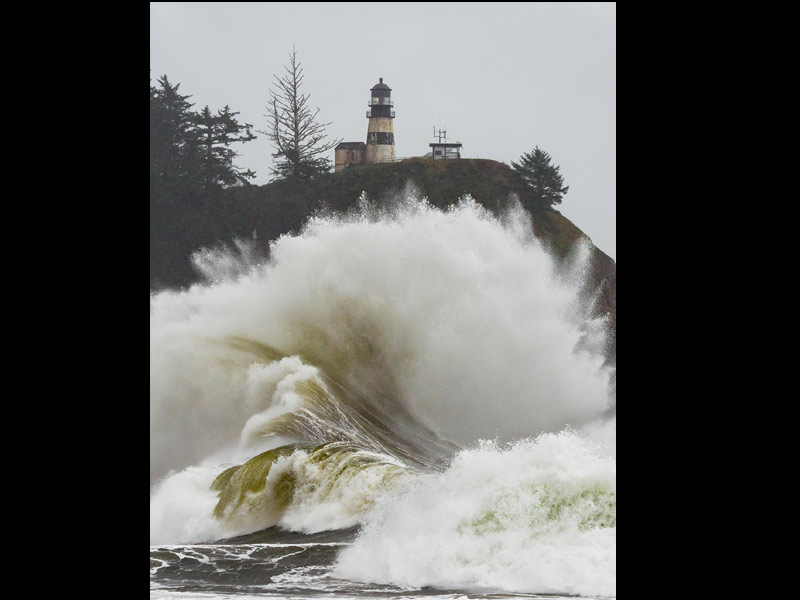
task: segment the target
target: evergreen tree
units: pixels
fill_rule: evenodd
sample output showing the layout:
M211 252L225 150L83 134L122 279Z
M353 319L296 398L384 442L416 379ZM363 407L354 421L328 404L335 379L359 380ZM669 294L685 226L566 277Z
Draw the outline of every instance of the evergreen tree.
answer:
M151 185L172 187L184 184L195 170L193 163L196 155L194 149L194 114L191 110L193 104L187 101L190 95L182 95L178 92L180 84L172 85L165 74L158 80L159 88L150 85L150 169Z
M172 85L165 74L158 81L158 87L150 86L150 162L151 184L161 191L188 192L195 190L208 190L213 187L228 186L256 177L252 170L241 170L232 163L238 153L230 148L230 144L247 142L257 138L251 131L252 125L247 123L240 125L235 118L239 113L231 111L229 105L213 114L207 106L198 113L192 111L193 104L187 100L192 96L179 94L180 84Z
M150 236L151 290L164 285L186 285L197 277L189 257L198 248L209 247L232 232L231 216L232 195L222 188L253 177L253 171L238 169L233 163L237 154L229 147L235 143L251 141L255 136L250 132L251 124L237 124L236 114L227 106L215 114L207 107L198 113L193 111L190 96L179 93L179 84L173 85L164 74L156 83L150 82Z
M229 147L233 142L249 142L257 137L251 133L252 124L240 125L234 117L240 113L234 112L226 105L223 110L218 110L216 115L212 114L208 106L195 116L194 121L197 150L198 179L205 190L213 186L229 186L255 177L255 173L251 170L242 171L233 164L233 160L238 154Z
M512 161L511 165L528 187L535 204L541 206L552 206L561 203L562 196L568 192L570 186L564 186L564 181L559 172L561 167L552 165L550 155L536 146L533 151L522 155L519 164Z
M275 76L274 88L270 90L270 102L267 108L268 112L269 129L261 133L268 137L276 151L273 155L275 162L272 172L276 179L282 179L296 182L311 179L330 170L331 160L320 155L333 149L341 140L325 142L325 127L331 123L319 123L315 121L320 108L313 111L308 106L309 95L300 91L303 80L303 70L293 49L290 58L290 62L283 77Z

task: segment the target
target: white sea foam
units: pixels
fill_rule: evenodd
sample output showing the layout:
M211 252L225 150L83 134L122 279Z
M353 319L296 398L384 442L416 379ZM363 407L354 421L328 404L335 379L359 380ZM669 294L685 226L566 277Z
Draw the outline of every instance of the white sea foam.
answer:
M596 447L570 431L518 442L506 448L487 442L459 453L446 473L420 476L415 483L381 502L371 514L355 543L341 553L334 575L347 579L402 585L474 588L474 590L616 596L616 462Z
M213 511L217 501L216 493L209 488L219 472L219 467L197 467L190 467L163 480L152 490L150 501L150 544L159 544L209 541L225 537L222 524L213 518Z

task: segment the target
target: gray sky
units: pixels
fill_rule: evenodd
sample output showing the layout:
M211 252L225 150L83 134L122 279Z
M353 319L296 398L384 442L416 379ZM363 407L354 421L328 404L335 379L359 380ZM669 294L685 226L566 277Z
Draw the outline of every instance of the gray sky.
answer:
M391 88L396 112L394 129L397 157L419 156L428 153L434 126L447 128L448 141L461 141L463 158L491 158L508 164L536 146L550 153L570 189L557 209L590 236L595 245L616 260L616 7L614 3L233 3L150 2L150 75L153 82L164 73L199 109L207 105L214 111L228 104L241 121L265 129L268 92L275 74L282 74L294 44L305 75L303 91L310 94L310 105L321 108L317 120L332 123L326 130L331 138L365 142L367 129L366 111L371 89L381 76ZM268 183L272 149L263 135L253 142L236 145L238 166L257 171L256 184Z

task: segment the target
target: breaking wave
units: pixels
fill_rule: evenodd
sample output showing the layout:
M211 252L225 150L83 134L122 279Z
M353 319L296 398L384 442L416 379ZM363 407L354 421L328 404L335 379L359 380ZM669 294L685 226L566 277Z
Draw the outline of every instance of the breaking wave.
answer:
M273 527L307 533L363 526L356 542L341 554L335 573L350 580L517 591L615 594L615 419L608 420L608 374L603 355L605 322L589 317L591 299L581 294L588 253L585 247L576 253L568 269L557 265L533 236L525 213L517 207L498 220L467 197L445 212L412 197L389 208L365 207L347 216L311 218L300 234L275 240L265 261L240 244L238 262L230 253L203 251L196 258L208 281L181 292L166 291L151 295L150 366L151 544L213 541Z

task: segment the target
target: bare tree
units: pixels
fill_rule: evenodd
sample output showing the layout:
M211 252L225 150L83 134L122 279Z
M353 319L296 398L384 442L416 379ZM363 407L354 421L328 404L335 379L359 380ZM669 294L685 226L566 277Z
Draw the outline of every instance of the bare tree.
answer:
M276 75L265 117L269 118L269 130L260 132L268 137L277 152L272 155L276 162L272 172L276 179L296 181L311 179L331 169L331 160L320 155L333 149L341 140L326 142L325 127L331 123L317 123L316 118L320 108L313 111L308 106L309 95L300 92L304 76L302 66L297 60L295 48L292 49L289 66L285 67L286 74L280 78Z

